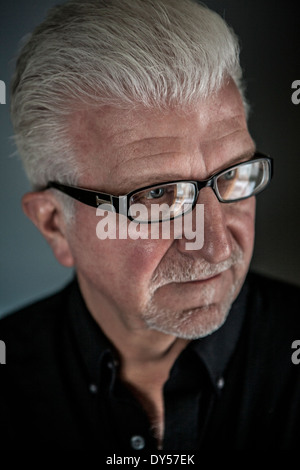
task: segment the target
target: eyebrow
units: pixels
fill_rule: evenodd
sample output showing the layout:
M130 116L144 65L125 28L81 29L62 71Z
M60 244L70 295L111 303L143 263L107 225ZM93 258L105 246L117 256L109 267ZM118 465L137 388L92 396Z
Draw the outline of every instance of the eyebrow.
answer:
M209 178L215 174L220 172L221 171L231 167L235 165L249 160L254 156L257 151L257 149L256 148L252 148L252 149L244 153L232 158L229 162L226 162L226 164L219 167L210 175L206 178Z
M207 176L207 177L200 180L197 178L184 178L181 173L167 173L155 175L146 175L137 182L128 181L125 185L131 188L131 189L125 193L147 186L158 185L158 184L170 181L194 181L196 180L203 181L222 171L235 165L251 159L254 155L257 150L253 147L252 149L244 153L232 158L229 162L226 162L226 164L219 167L212 173ZM124 190L121 194L125 194Z

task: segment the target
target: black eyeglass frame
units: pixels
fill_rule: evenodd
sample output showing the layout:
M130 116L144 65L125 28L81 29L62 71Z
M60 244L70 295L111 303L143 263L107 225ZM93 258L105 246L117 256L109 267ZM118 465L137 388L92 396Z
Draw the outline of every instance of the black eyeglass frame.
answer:
M264 190L271 181L273 174L273 158L257 151L252 158L219 171L206 180L199 181L193 180L181 180L161 182L155 185L150 185L136 189L124 195L119 196L74 186L62 184L51 180L43 190L54 188L83 203L97 209L100 205L105 204L113 206L116 212L127 216L128 220L135 221L128 212L130 198L139 192L167 185L178 183L192 183L196 189L194 200L189 212L193 211L198 199L200 190L206 187L211 187L219 201L223 203L232 203L247 199L258 194ZM250 195L232 200L224 200L219 194L216 182L217 178L224 173L245 164L257 161L266 161L269 166L269 180L263 187L259 187Z

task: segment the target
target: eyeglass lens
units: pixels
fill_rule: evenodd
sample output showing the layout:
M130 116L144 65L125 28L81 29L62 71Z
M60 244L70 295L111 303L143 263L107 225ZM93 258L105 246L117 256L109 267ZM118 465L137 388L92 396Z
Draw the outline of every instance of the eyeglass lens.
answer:
M260 160L260 161L249 162L242 164L220 174L217 178L215 182L219 197L223 200L227 202L249 197L265 187L269 180L269 166L267 161Z
M192 208L195 198L197 190L194 184L190 182L179 182L177 183L172 183L161 186L155 186L149 189L135 193L130 200L129 215L137 221L160 221L167 220L178 217ZM142 206L138 214L133 213L132 206L137 204Z
M160 221L169 220L180 216L190 211L194 205L197 192L196 182L184 182L171 183L154 186L150 188L136 192L130 199L129 206L129 215L137 222ZM233 202L237 200L249 197L259 192L268 184L270 177L269 165L267 160L257 160L255 161L243 163L224 171L217 176L214 181L214 188L219 199L224 202ZM138 210L136 205L141 205Z

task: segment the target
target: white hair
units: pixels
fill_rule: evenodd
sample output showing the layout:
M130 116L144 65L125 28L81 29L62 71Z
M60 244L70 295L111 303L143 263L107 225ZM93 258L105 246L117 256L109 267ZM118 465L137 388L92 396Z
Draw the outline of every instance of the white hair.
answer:
M89 106L98 107L109 104L129 109L137 105L162 109L174 106L188 106L215 93L230 76L237 85L243 98L241 83L241 70L238 57L239 51L237 38L221 17L204 6L190 0L72 0L51 10L43 23L37 27L27 41L20 53L12 83L11 111L16 143L29 178L34 188L43 188L50 179L75 185L80 170L75 158L74 147L68 127L68 118L74 110Z

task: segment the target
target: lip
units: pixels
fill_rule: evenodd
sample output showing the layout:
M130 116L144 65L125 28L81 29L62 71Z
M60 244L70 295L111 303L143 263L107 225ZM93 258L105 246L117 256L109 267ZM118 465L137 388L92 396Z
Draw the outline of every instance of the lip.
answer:
M187 281L179 283L180 284L184 284L182 285L189 284L197 285L201 284L215 280L222 276L222 272L215 275L208 277L204 279L195 280Z

